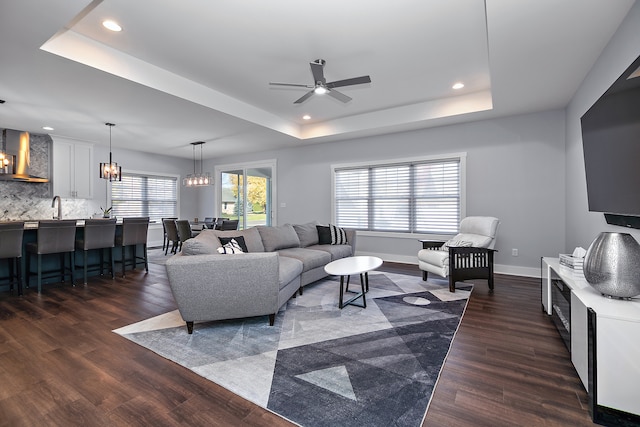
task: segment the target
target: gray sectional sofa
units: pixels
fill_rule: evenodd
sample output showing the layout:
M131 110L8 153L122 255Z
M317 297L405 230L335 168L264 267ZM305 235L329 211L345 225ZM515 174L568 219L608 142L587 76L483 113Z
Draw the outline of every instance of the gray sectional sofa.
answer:
M351 229L345 229L347 244L327 244L327 228L317 229L317 222L295 225L287 224L275 227L260 226L235 231L204 230L197 236L184 242L181 252L171 257L166 264L169 283L180 313L187 325L188 334L192 334L194 321L207 321L269 315L269 323L273 326L278 310L298 291L303 296L303 287L327 276L323 266L334 260L355 255L356 231ZM232 238L244 248L243 253L221 254L217 250Z

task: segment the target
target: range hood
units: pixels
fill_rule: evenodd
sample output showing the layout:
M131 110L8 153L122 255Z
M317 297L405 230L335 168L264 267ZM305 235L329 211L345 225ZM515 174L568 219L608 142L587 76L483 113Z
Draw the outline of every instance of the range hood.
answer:
M0 180L8 180L25 182L44 183L50 182L48 178L39 177L30 174L30 167L31 163L30 154L30 136L28 132L7 129L2 130L2 145L0 149L5 154L9 161L7 165L0 165Z

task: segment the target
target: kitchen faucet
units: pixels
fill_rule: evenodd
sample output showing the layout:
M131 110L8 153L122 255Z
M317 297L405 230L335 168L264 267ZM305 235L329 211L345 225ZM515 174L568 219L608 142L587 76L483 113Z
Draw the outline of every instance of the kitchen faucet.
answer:
M59 195L57 195L53 197L51 208L55 207L56 201L57 199L58 203L57 208L58 208L57 212L57 216L54 216L53 219L58 220L62 220L62 216L61 199Z

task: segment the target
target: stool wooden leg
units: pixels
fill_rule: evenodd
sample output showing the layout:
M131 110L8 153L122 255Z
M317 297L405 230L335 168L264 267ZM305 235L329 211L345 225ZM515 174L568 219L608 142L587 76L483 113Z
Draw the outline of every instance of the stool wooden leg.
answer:
M42 256L41 254L37 254L37 284L38 294L41 294L42 283Z
M114 247L110 248L110 257L111 271L112 279L115 279L115 271L114 252Z
M73 251L68 254L70 254L71 270L71 281L73 286L75 286L75 252Z
M83 273L84 285L87 285L88 265L87 259L88 257L88 252L89 251L85 250L83 252Z

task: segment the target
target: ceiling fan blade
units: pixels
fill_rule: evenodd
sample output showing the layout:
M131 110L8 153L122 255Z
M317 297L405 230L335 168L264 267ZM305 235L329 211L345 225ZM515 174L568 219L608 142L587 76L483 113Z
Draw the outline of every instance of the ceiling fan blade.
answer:
M304 102L314 94L314 90L312 90L308 92L300 98L298 100L294 101L294 104L298 104Z
M352 100L352 98L342 93L335 90L329 90L326 94L344 103L346 103Z
M326 87L330 88L341 87L352 85L362 84L367 83L371 83L370 76L366 75L368 76L364 76L353 78L347 79L331 82L326 84Z
M315 86L310 85L298 84L280 83L270 82L269 85L282 86L301 87L309 88L313 88Z
M326 82L323 71L324 63L315 62L311 62L310 64L312 73L314 79L314 83L317 83L319 80L323 84Z

